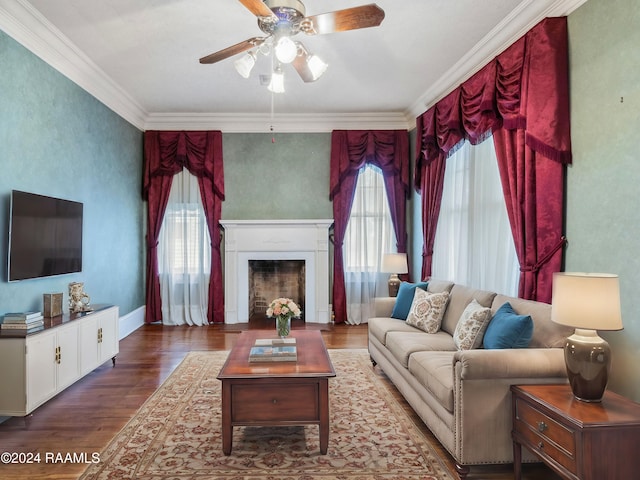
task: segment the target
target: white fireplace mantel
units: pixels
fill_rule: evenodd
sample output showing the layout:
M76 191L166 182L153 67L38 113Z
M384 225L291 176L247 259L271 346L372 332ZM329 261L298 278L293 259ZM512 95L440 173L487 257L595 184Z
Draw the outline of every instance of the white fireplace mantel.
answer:
M220 224L224 227L225 273L225 323L232 324L249 322L249 260L305 260L305 281L305 322L329 323L331 315L329 305L329 230L334 220L320 220L221 220Z

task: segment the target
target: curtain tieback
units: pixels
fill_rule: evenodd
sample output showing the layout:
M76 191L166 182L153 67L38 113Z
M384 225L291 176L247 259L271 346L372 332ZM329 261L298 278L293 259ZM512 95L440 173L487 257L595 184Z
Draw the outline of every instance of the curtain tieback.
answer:
M524 273L527 272L538 272L542 266L548 262L559 249L566 245L567 241L566 237L562 236L559 242L546 254L542 257L533 265L525 265L520 267L520 272Z

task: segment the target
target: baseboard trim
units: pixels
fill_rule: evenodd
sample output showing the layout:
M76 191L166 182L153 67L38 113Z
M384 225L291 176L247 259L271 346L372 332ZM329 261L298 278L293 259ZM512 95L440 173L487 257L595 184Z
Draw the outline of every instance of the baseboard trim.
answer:
M145 311L145 307L144 305L123 316L119 318L119 341L126 337L132 333L144 324Z

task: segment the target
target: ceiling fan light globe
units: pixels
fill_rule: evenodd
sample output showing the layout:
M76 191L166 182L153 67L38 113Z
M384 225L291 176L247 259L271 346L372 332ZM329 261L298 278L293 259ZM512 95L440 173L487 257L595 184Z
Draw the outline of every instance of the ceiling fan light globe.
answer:
M286 36L279 39L275 47L275 54L277 58L281 63L288 64L292 62L296 57L298 52L298 48L294 41L290 38Z
M249 52L241 57L234 62L234 65L238 74L245 78L249 78L251 72L256 62L256 56L251 52Z
M277 70L272 73L270 84L266 88L273 93L285 93L284 82L284 75L281 71Z
M328 64L326 63L316 55L310 55L307 60L307 64L312 74L314 81L321 77L328 68Z

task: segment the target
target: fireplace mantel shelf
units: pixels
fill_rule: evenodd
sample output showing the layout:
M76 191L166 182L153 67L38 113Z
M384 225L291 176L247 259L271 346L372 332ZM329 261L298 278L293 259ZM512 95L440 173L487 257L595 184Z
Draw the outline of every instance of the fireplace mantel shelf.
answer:
M251 220L230 220L224 219L219 222L225 229L229 226L253 226L260 225L271 226L294 225L327 225L328 227L332 225L334 221L331 219L273 219Z

